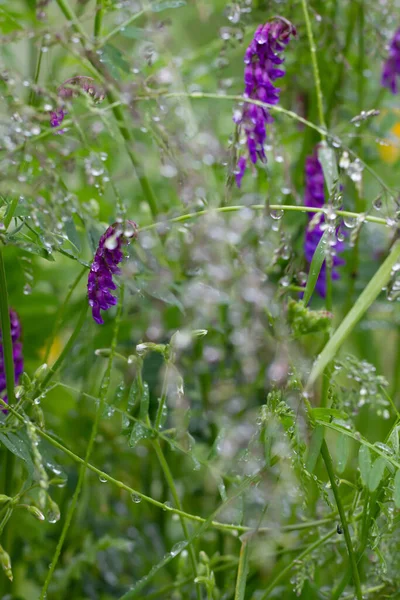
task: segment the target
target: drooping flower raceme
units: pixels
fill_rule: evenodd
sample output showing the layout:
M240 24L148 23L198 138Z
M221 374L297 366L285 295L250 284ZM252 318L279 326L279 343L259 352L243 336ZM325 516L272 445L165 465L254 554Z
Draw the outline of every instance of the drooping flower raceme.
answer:
M90 271L88 278L88 293L89 305L91 306L93 318L98 324L103 324L103 320L101 315L100 310L106 310L117 303L117 298L111 294L111 290L115 290L117 287L113 280L113 275L121 272L118 266L122 261L124 257L122 249L136 234L137 226L133 221L127 221L124 223L115 223L109 227L100 239L99 243Z
M311 208L322 208L325 204L324 181L323 169L318 159L316 150L313 155L307 157L305 169L305 205ZM316 217L315 213L309 213L309 223L306 231L304 251L306 261L310 264L326 227L324 216ZM330 246L330 251L332 255L333 268L331 273L332 279L336 280L341 277L335 267L343 265L345 261L337 255L344 250L344 243L337 238L338 233L337 229L334 233L333 245ZM326 278L326 261L323 262L316 285L316 289L320 296L325 297L327 285ZM314 221L319 218L318 223Z
M14 373L15 384L17 385L23 372L23 358L21 338L21 327L17 313L11 309L9 313L10 317L11 336L13 351ZM0 394L3 394L6 388L6 379L4 359L4 353L2 339L2 335L0 332ZM6 395L3 400L7 401Z
M280 89L274 86L273 82L284 75L285 71L277 66L283 64L283 59L279 55L288 43L291 35L296 35L296 28L288 21L279 17L257 28L253 39L246 51L244 59L245 66L244 77L245 88L244 97L274 105L278 103L279 99ZM248 157L254 165L258 157L262 162L266 161L264 146L266 141L266 125L274 121L268 108L246 103L242 113L234 118L245 138L247 147L247 156L240 156L236 170L236 181L239 188L247 165Z
M399 90L397 79L400 79L400 28L398 28L390 44L388 57L384 64L383 68L381 81L382 85L390 90L393 94L397 94Z
M96 85L91 77L83 76L76 76L65 81L58 89L57 94L61 101L61 106L54 111L50 111L50 125L55 128L60 126L67 114L67 110L63 101L74 98L80 91L88 94L97 102L103 100L105 95L103 90ZM56 133L64 134L64 130L60 130Z

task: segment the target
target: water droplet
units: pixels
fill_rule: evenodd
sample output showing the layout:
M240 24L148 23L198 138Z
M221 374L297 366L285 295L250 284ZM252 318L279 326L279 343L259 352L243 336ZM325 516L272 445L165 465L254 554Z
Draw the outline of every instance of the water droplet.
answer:
M134 493L132 494L131 495L131 500L136 504L140 503L142 499L140 496Z
M272 219L277 220L281 219L283 217L284 213L285 212L281 209L276 209L278 210L270 210L270 215Z
M187 542L183 541L176 543L172 548L170 552L170 554L173 558L174 557L180 553L186 546Z

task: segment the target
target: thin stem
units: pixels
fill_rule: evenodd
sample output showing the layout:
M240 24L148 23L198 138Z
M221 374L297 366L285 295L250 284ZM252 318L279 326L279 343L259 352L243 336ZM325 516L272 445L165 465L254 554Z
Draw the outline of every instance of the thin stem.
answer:
M136 495L150 504L170 513L180 515L185 518L202 524L206 522L206 519L180 510L158 501L132 488L123 482L114 478L107 473L99 469L90 463L87 463L87 468L99 477L121 489L123 489L132 495ZM38 435L49 442L53 446L68 456L75 462L79 464L86 464L86 461L61 443L35 424L31 423ZM257 529L240 525L228 524L223 523L213 520L211 524L214 528L226 531L268 533L273 530L270 528L261 528ZM330 518L324 520L301 523L296 525L283 526L281 530L290 531L308 529L322 526L334 520ZM9 406L0 398L0 405L9 410L20 422L25 424L25 419L13 407Z
M142 10L128 18L127 20L116 27L110 32L102 38L101 42L101 46L104 46L113 37L117 34L123 29L124 29L140 17L145 14L146 10Z
M226 206L202 210L178 216L167 220L168 223L180 223L202 216L208 215L214 212L217 213L225 213L236 212L244 209L244 205L235 205L233 206ZM279 205L272 204L268 207L272 211L294 212L305 213L325 213L327 208L321 208L292 205ZM348 217L357 219L362 217L365 221L387 226L387 222L384 218L365 215L349 211L337 210L336 215L343 217ZM255 210L265 211L265 204L256 204L245 207ZM138 232L150 230L158 226L154 223L140 228L139 228Z
M334 134L327 131L325 126L318 126L294 112L283 108L281 106L268 104L261 101L237 95L228 95L215 93L197 92L188 93L186 92L168 92L162 91L149 95L136 97L134 101L155 99L160 96L166 98L181 97L185 97L197 99L205 99L209 98L222 101L233 101L244 102L265 108L273 112L280 113L318 132L323 139L327 137L341 144L341 147L347 151L355 158L357 158L364 167L379 183L393 199L397 200L397 196L385 183L378 174L353 151L348 147Z
M301 553L292 560L286 567L279 571L278 575L275 577L259 600L266 600L277 585L291 570L295 565L300 563L304 558L313 552L313 551L321 546L338 532L336 529L326 534L326 535L309 546Z
M243 540L240 552L238 570L236 583L234 600L245 600L246 585L249 566L249 538Z
M356 594L358 600L363 600L361 585L356 556L353 547L348 524L346 514L341 499L334 472L332 460L325 440L323 440L321 448L321 455L324 461L333 492L340 517L348 552Z
M159 440L158 439L152 442L158 459L176 506L182 512L182 507L178 493L167 461L162 450ZM197 576L197 565L195 552L192 544L187 545L194 578ZM185 539L189 542L190 536L188 528L184 517L180 516L181 525ZM198 600L201 600L202 595L200 585L196 583L196 592Z
M96 0L96 12L94 26L94 37L95 43L101 35L102 26L104 9L103 8L103 0Z
M168 377L169 371L170 366L166 362L161 395L155 419L154 425L154 429L158 432L161 427L161 423L163 415L163 410L165 405L167 394Z
M70 21L74 30L82 37L82 39L87 41L87 36L78 19L73 10L69 4L68 0L56 0L59 7L68 21Z
M110 355L105 373L100 386L99 401L96 412L96 414L87 448L84 462L81 467L77 484L63 527L46 579L41 592L40 600L44 600L47 594L47 590L56 567L67 534L74 514L83 483L96 436L101 416L103 412L105 400L108 392L113 359L116 348L119 329L120 325L123 302L123 287L121 287L121 295L118 307L118 313L116 318Z
M326 126L324 117L323 100L320 78L317 57L317 51L314 38L307 4L307 0L302 0L302 5L306 26L311 55L314 79L316 91L319 120L321 127L326 131ZM325 139L325 134L323 134L321 138Z
M5 373L6 377L6 388L8 400L13 405L15 401L14 386L15 388L15 376L13 354L13 347L11 335L10 317L9 310L8 293L3 253L3 249L0 245L0 312L1 332L2 338L1 343L3 348Z

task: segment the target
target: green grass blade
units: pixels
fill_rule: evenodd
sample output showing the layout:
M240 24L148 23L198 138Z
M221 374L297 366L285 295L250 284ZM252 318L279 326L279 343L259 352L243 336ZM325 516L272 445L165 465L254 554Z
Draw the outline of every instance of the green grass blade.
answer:
M246 588L246 584L249 565L249 540L243 540L240 552L239 563L236 583L234 600L244 600L245 596Z
M312 294L314 290L324 261L326 257L326 248L328 239L327 230L321 238L315 251L311 262L303 299L305 305L307 306L311 298Z
M400 242L398 241L393 247L390 253L386 259L370 281L340 325L325 346L315 362L311 371L306 387L306 389L310 389L322 373L325 368L334 358L338 350L355 326L379 295L382 289L387 283L390 277L393 266L399 261L400 255Z

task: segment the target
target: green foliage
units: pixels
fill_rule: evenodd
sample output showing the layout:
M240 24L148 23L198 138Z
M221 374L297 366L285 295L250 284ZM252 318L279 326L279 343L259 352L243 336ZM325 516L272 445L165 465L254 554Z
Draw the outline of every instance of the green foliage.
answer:
M9 600L101 600L122 599L220 600L396 598L400 587L399 537L400 481L400 361L398 168L400 159L399 98L381 90L381 70L396 23L396 3L256 0L210 1L17 0L0 3L1 72L0 183L0 367L8 374L0 414L0 597ZM240 190L235 183L238 156L246 151L242 133L231 117L243 108L244 53L259 25L278 15L293 22L299 34L286 46L279 104L268 107L256 99L254 106L270 112L274 121L267 125L266 162L249 165ZM132 219L138 226L115 276L117 305L104 312L104 325L93 322L87 303L87 277L100 239L110 224L132 229ZM325 206L311 215L303 200L305 159L316 150L324 174ZM21 322L25 373L14 387L9 308L16 310ZM305 225L325 228L309 266L304 259ZM335 251L331 239L339 233L346 248L338 279L329 278ZM51 113L62 109L67 114L58 128L50 127ZM327 299L318 297L319 277L328 272Z

